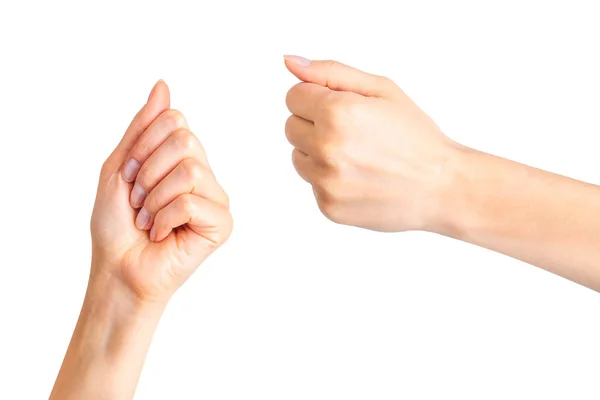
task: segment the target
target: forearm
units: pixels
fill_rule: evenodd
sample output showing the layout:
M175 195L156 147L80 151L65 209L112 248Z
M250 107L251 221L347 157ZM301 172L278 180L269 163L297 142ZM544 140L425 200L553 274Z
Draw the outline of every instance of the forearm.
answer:
M132 399L148 348L164 307L142 303L124 289L119 282L106 276L91 279L77 324L51 396L50 400L77 399Z
M461 148L448 166L448 177L439 210L442 223L437 229L440 233L508 255L552 272L596 290L600 291L600 187L561 176L466 148Z

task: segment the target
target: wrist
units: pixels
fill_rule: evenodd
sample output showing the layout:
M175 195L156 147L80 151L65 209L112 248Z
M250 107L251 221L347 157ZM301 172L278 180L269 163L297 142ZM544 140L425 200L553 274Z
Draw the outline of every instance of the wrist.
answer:
M468 212L470 205L469 196L470 184L469 169L478 168L477 154L484 154L455 142L450 141L440 164L433 191L431 207L424 230L459 239L463 233L465 224L469 214Z
M109 274L107 269L98 268L94 264L79 319L51 397L53 399L79 398L94 399L99 398L128 399L132 398L134 389L153 335L165 307L166 303L141 301L118 279Z
M91 272L89 278L86 299L92 299L104 302L117 301L121 306L134 313L141 314L161 313L166 306L171 296L165 294L157 295L150 295L147 290L142 290L139 280L136 276L141 275L131 272L144 266L137 265L131 265L132 268L124 268L122 260L107 259L106 257L99 256L93 251L92 259Z
M118 321L135 323L138 321L146 321L159 320L167 304L168 299L147 299L143 298L136 293L118 277L110 272L116 269L94 264L92 267L84 302L84 306L82 312L87 308L92 309L101 313L103 317L114 321Z

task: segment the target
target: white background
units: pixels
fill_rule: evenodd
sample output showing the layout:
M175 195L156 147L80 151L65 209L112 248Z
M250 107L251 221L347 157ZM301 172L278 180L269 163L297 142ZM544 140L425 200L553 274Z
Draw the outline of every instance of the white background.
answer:
M309 187L294 173L283 128L286 117L285 93L296 80L284 69L282 54L334 59L392 78L455 140L480 149L583 180L600 183L599 135L600 131L600 24L595 2L559 1L257 1L82 2L2 0L0 8L0 177L0 399L45 399L49 394L75 324L86 287L90 261L89 220L100 167L159 77L170 83L174 107L182 111L205 146L216 175L231 196L236 226L230 241L210 258L174 297L158 329L138 387L137 399L594 399L600 398L600 296L592 291L502 255L426 233L380 234L333 224L319 214Z

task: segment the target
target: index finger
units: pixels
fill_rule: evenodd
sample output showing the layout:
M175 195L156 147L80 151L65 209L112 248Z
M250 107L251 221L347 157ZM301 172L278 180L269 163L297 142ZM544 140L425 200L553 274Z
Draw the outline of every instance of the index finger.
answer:
M169 89L164 81L159 80L152 89L147 102L136 115L127 129L122 139L109 157L107 161L113 168L117 169L125 162L128 154L131 150L137 140L153 121L161 114L170 107L170 96Z
M321 108L322 101L331 91L331 90L323 86L311 83L301 82L292 87L288 92L286 98L286 105L291 113L304 119L314 122L318 115Z

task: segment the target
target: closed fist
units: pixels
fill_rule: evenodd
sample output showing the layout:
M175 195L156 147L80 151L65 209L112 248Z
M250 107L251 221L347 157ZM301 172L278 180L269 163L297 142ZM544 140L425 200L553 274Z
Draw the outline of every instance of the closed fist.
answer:
M91 223L93 250L92 280L96 275L107 275L119 281L135 296L144 300L166 301L173 293L211 253L226 241L232 229L232 220L228 207L228 197L218 183L209 165L202 145L189 128L184 117L180 112L170 109L170 94L166 84L160 80L153 89L146 104L135 117L120 143L103 165Z
M311 61L297 56L286 56L286 67L302 81L289 90L286 101L291 114L285 126L286 137L294 147L292 156L294 165L299 175L312 185L317 202L323 214L335 222L381 231L432 230L440 206L437 200L444 185L446 164L458 146L441 133L436 124L389 79L365 73L334 61Z

